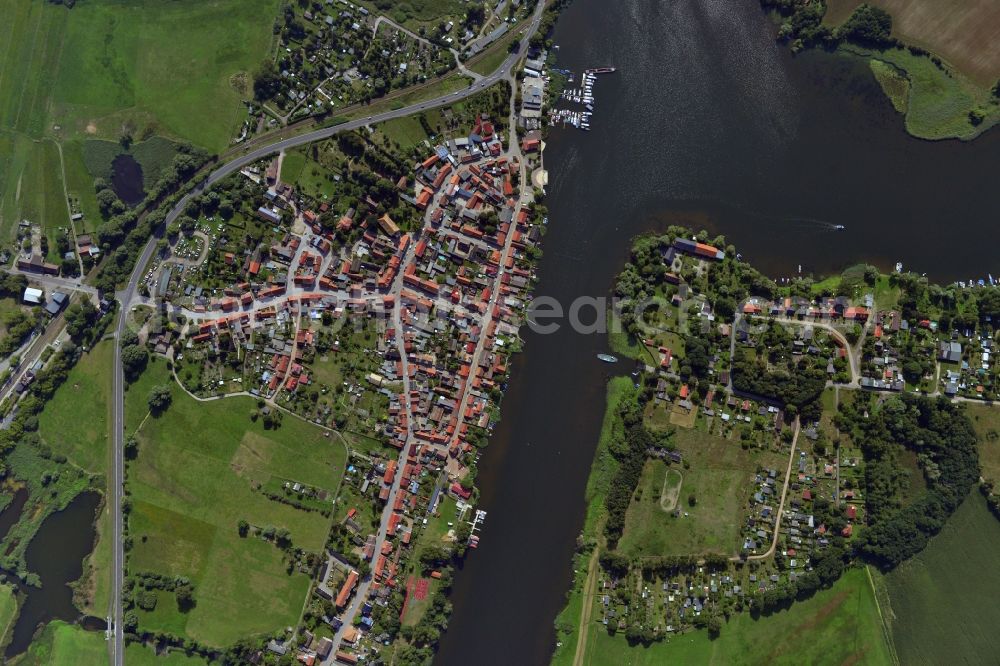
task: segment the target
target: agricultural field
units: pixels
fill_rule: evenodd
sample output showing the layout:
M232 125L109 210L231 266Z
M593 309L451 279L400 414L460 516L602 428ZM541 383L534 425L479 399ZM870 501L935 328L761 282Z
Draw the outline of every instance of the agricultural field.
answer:
M901 663L911 665L949 663L983 663L990 660L985 656L1000 654L1000 637L995 630L1000 624L1000 608L995 601L1000 593L1000 582L995 575L997 553L1000 548L1000 525L989 511L983 498L975 491L952 516L941 532L931 540L926 549L885 576L883 582L891 607L883 609L890 623L893 638Z
M196 607L182 615L167 592L152 613L140 612L140 625L151 629L179 631L210 645L222 646L248 635L271 631L295 622L310 584L307 575L286 572L287 564L282 551L274 544L252 535L242 538L237 531L238 522L245 519L251 526L287 529L293 545L315 553L323 549L331 519L319 512L302 510L270 499L257 489L275 479L295 481L332 492L336 489L344 472L346 452L339 440L325 436L323 430L287 415L278 429L269 431L249 418L256 409L255 401L242 397L199 403L173 384L173 403L161 416L147 418L138 433L139 454L129 465L129 488L133 503L128 526L135 545L130 554L130 569L188 578L194 583ZM126 395L130 425L137 421L150 386L172 382L164 361L156 359Z
M28 159L18 181L19 192L17 197L16 220L27 220L34 224L40 225L43 233L48 237L48 260L57 264L61 258L57 250L56 238L70 228L69 212L62 180L62 169L57 144L50 140L43 140L32 145L32 149L28 154Z
M87 137L117 141L125 130L140 140L157 134L189 142L213 152L226 148L246 117L242 102L248 97L252 72L271 49L273 21L278 9L278 0L213 0L209 2L138 0L125 5L115 0L89 0L70 9L54 3L29 0L0 0L0 12L6 18L0 29L0 171L0 237L7 239L19 214L40 223L48 231L68 224L60 164L54 140L71 142ZM81 210L94 224L94 200L80 166L79 147L74 147L66 168L67 187L81 200Z
M892 664L890 648L886 640L875 597L865 569L855 568L847 571L831 589L823 590L807 600L793 604L790 609L756 619L746 613L735 614L725 625L717 639L711 640L705 630L679 635L667 641L654 643L648 647L630 646L623 636L611 636L600 626L592 630L583 664L587 666L650 666L669 663L717 665L730 664L849 664L888 666Z
M68 130L116 140L123 123L131 123L139 130L137 135L158 134L182 138L215 152L228 145L242 119L241 101L247 91L241 88L240 79L250 74L268 52L272 41L271 29L278 4L275 0L215 0L209 3L184 0L167 4L150 0L123 4L100 0L77 5L69 14L61 40L63 53L53 91L51 121Z
M75 212L81 212L84 216L82 221L74 223L76 232L80 234L95 231L101 219L100 210L97 200L94 185L95 176L88 170L84 157L84 141L78 140L70 140L62 142L65 183L69 199L73 201L75 206Z
M109 418L114 346L112 341L102 341L82 357L71 371L66 381L58 390L39 416L39 434L54 453L65 455L70 462L93 474L102 474L106 471L109 458Z
M1000 43L994 38L1000 26L1000 4L989 0L827 0L827 12L824 21L830 25L839 25L863 2L885 9L893 17L893 35L910 44L918 45L940 56L983 87L992 87L1000 76Z
M618 548L628 556L686 555L712 552L734 555L738 547L741 526L745 519L747 502L752 491L752 480L759 464L784 469L787 460L773 454L744 450L739 444L695 430L678 429L673 438L683 456L686 464L669 466L661 460L648 460L626 516L626 527ZM672 515L675 509L680 511L680 517Z
M973 138L1000 121L1000 105L992 91L1000 76L1000 46L993 37L1000 20L1000 6L988 0L874 0L871 4L886 9L893 16L893 36L901 39L905 45L925 49L925 53L914 53L908 48L890 48L875 50L847 45L840 47L843 52L857 54L869 60L873 74L897 111L904 113L907 131L916 137L930 139ZM860 4L862 0L830 0L824 22L830 26L841 25Z

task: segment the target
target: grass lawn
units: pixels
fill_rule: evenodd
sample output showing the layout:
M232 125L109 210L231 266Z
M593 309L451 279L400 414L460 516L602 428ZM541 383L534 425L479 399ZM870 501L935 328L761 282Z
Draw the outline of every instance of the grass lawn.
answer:
M875 666L888 666L892 663L889 647L885 639L874 594L865 571L857 567L849 570L831 589L821 591L806 601L795 603L790 609L755 620L747 613L735 614L724 627L719 638L712 641L704 630L676 636L668 641L653 643L650 647L630 646L623 636L610 636L602 626L596 626L591 632L584 664L588 666L650 666L664 664L751 664L755 665L788 664L863 664Z
M336 489L345 467L345 450L337 439L324 437L325 431L286 415L279 430L267 431L249 420L255 401L242 397L199 403L175 386L172 406L160 417L147 419L138 434L140 454L130 465L128 477L134 505L129 524L135 545L129 556L132 570L187 576L194 582L197 606L181 619L169 610L175 607L167 598L147 620L150 628L173 628L185 618L184 633L211 645L225 645L245 636L274 630L295 622L309 586L308 576L286 574L282 553L275 545L252 536L244 539L237 535L237 523L241 518L258 527L273 526L290 530L293 544L315 553L323 548L331 521L318 512L307 512L271 500L253 489L275 475L332 491ZM125 405L138 402L145 406L146 386L170 381L164 361L153 362L138 383L129 389ZM135 422L141 409L133 406L129 422Z
M984 663L986 656L1000 654L1000 636L995 629L1000 623L1000 608L995 601L1000 592L1000 580L990 574L996 567L996 554L1000 548L1000 525L989 511L983 498L974 489L972 494L948 521L941 533L932 539L926 549L885 576L884 581L891 605L891 631L902 664Z
M628 556L716 553L735 554L738 544L740 527L744 518L744 508L752 489L751 483L758 464L780 464L774 455L744 450L739 444L695 430L678 430L673 437L678 449L690 464L690 468L675 467L684 476L677 506L685 515L676 518L662 509L661 502L667 465L661 461L647 463L641 480L626 515L625 529L618 548ZM697 503L692 507L687 499L693 493Z
M308 158L300 151L294 150L286 153L283 158L280 177L283 182L290 183L296 183L304 168Z
M104 474L107 468L109 456L109 420L114 350L113 340L99 342L90 352L85 354L71 371L67 380L56 392L39 417L39 433L46 444L52 448L53 452L65 455L69 461L94 474Z
M31 645L28 651L16 662L21 666L69 666L102 664L108 662L108 651L103 632L89 632L77 625L56 620L47 625L40 635Z
M428 138L427 134L417 116L408 116L383 122L377 129L405 150L414 146Z

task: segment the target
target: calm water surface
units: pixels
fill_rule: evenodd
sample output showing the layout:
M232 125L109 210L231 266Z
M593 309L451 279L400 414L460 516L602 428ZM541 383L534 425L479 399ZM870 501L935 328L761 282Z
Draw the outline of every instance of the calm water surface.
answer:
M21 585L21 591L26 594L13 630L13 636L6 650L8 659L27 649L38 626L57 618L72 623L80 618L80 613L73 603L73 593L69 585L79 579L83 571L83 559L93 550L96 533L94 525L95 513L102 497L92 490L77 496L66 508L47 517L28 546L25 555L28 570L39 576L41 587ZM90 630L103 630L103 621L96 619L83 625Z
M130 153L122 153L115 157L112 163L112 176L111 180L112 188L122 201L131 206L139 203L144 199L143 174L141 166Z
M1000 154L1000 133L994 131L972 143L919 141L909 137L863 61L814 52L794 58L773 41L773 27L754 0L576 0L565 12L556 31L561 66L576 70L614 64L619 73L602 77L595 87L597 106L592 132L555 131L547 148L549 224L537 293L569 302L576 296L606 294L626 257L631 236L676 222L727 234L747 259L773 276L790 276L799 269L824 273L864 260L887 268L897 261L942 281L1000 274L1000 198L992 185ZM456 577L453 620L438 653L439 664L546 664L556 644L553 622L571 582L571 558L583 521L585 485L603 413L608 367L593 357L606 346L605 338L561 332L555 335L525 334L526 352L515 360L502 420L480 467L482 507L488 511L482 542Z

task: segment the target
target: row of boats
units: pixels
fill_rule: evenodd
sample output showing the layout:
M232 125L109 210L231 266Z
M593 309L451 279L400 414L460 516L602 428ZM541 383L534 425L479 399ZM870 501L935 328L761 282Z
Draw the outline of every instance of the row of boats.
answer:
M593 88L598 74L611 73L616 71L614 67L601 67L584 70L581 82L581 87L577 88L564 90L561 96L563 100L584 106L584 110L556 109L552 114L552 121L557 122L562 122L564 126L568 124L586 131L590 131L590 123L594 112L596 101Z

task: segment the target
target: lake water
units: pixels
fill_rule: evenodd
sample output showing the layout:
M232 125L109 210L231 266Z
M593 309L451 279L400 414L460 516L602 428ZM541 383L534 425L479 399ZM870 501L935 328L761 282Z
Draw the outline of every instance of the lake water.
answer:
M96 511L102 497L96 492L89 491L80 494L63 510L50 515L42 524L25 552L27 569L40 577L41 587L21 585L21 591L26 594L13 630L13 636L6 650L6 657L11 658L27 649L38 626L55 619L73 622L80 618L80 612L73 603L73 593L69 585L81 577L83 570L83 560L93 549L96 533L94 523ZM88 622L86 628L103 630L103 622Z
M112 171L111 184L114 191L123 202L131 206L140 203L145 195L143 187L143 172L140 164L129 153L122 153L115 157L112 163Z
M559 65L578 72L587 67L616 66L619 72L598 78L593 131L555 130L547 146L549 224L537 293L568 303L577 296L606 295L626 258L631 236L675 222L726 234L747 259L776 278L798 271L827 273L864 260L888 268L897 261L942 281L1000 275L1000 198L995 193L993 167L1000 162L1000 133L992 131L972 143L920 141L909 137L863 61L822 52L794 56L773 40L774 28L755 0L575 0L558 23ZM553 622L571 582L571 557L583 522L585 486L602 418L608 367L593 357L607 345L603 336L582 336L563 330L552 336L525 332L525 352L515 359L501 421L480 466L481 508L488 511L482 542L455 578L453 619L438 652L438 664L547 664L555 644Z

